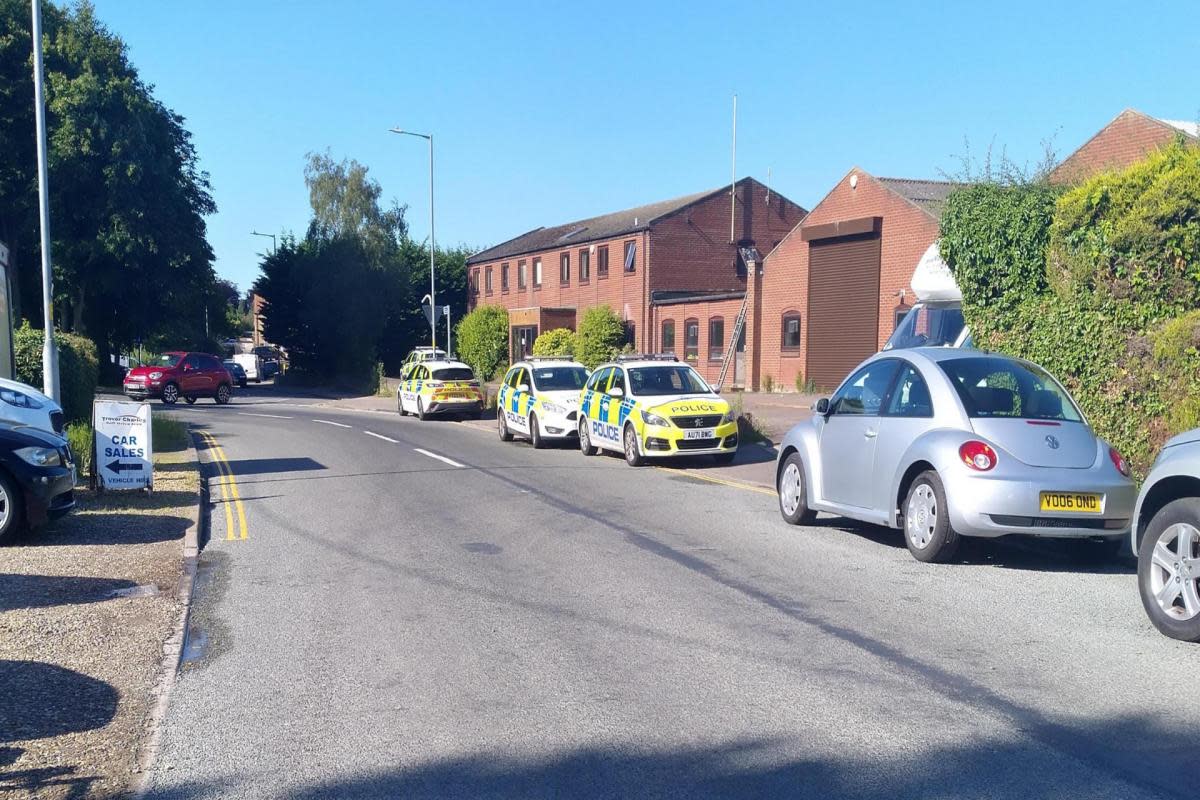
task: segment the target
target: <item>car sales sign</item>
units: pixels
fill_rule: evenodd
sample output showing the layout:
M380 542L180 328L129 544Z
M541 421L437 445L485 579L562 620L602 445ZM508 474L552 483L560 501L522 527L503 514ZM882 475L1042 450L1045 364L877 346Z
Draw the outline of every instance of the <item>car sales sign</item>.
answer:
M151 430L151 406L147 403L96 400L93 407L93 423L95 444L94 465L102 488L118 490L153 488L153 454Z

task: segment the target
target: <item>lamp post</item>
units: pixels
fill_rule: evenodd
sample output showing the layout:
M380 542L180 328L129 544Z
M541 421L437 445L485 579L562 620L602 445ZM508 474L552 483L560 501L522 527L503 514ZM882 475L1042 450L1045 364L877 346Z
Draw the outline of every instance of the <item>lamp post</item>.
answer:
M431 345L436 348L436 314L432 313L436 306L435 273L435 244L434 221L434 159L433 138L432 134L425 134L408 131L396 127L389 130L397 134L414 136L428 140L429 146L429 202L430 224L430 289L431 327Z
M264 237L268 237L272 239L272 255L276 252L276 234L261 233L256 231L252 231L252 235Z
M40 213L40 242L42 269L44 325L43 360L43 392L57 402L61 402L57 350L54 339L53 291L50 246L47 150L44 91L44 74L42 50L42 26L40 0L32 0L32 25L33 69L38 166L38 182Z

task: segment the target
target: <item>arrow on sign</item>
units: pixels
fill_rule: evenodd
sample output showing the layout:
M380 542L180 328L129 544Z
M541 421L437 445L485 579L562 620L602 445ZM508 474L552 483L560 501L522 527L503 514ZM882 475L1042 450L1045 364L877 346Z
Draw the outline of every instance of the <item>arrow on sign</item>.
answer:
M144 465L140 462L133 462L131 463L114 460L106 465L106 470L118 473L126 471L142 471Z

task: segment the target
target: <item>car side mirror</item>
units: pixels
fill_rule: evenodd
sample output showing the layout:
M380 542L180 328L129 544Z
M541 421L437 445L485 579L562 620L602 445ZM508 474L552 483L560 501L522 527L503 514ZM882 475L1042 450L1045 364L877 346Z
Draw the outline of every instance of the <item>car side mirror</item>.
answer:
M613 397L624 397L624 390L620 387L612 387L608 392L609 395Z
M830 402L828 398L819 398L813 406L813 410L817 413L823 415L828 415L830 411Z
M530 392L530 385L526 383L522 383L517 386L518 391L525 392Z
M186 372L188 371L192 371L193 368L192 365L186 363L182 365L182 371Z

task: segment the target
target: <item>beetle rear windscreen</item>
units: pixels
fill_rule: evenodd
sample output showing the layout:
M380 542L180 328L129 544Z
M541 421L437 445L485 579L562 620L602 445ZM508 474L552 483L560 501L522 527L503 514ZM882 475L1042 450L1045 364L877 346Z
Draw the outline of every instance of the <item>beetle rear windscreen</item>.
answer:
M994 356L978 356L938 361L939 365L957 392L969 416L973 418L1018 418L1080 422L1082 416L1069 396L1047 372L1034 365Z

